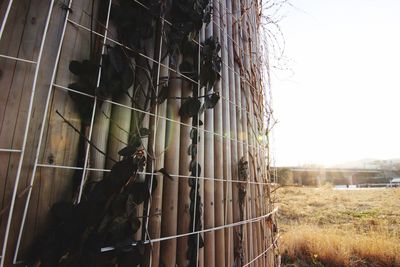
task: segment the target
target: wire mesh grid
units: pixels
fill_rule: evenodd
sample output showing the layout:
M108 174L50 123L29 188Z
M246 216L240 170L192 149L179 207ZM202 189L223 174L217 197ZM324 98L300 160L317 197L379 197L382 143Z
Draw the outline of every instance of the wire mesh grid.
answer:
M201 73L200 59L203 40L218 33L222 48L221 53L222 61L221 80L217 86L220 91L221 100L214 111L208 109L200 116L196 117L197 123L185 122L168 113L170 102L174 102L175 110L179 101L168 101L161 112L157 103L153 109L145 110L108 98L102 98L95 94L89 94L70 88L64 79L57 80L57 75L66 70L63 52L69 41L65 36L71 27L81 34L94 35L99 38L101 55L105 54L107 47L112 44L121 47L135 54L136 60L145 60L156 67L155 95L159 96L164 72L171 80L172 76L196 87L197 95L206 94L205 89L201 86L199 78L195 80L172 66L162 55L164 38L159 38L158 52L151 55L135 50L112 37L115 30L110 23L112 1L107 1L107 13L104 24L94 30L92 26L74 20L70 15L79 10L72 1L62 5L64 12L62 26L53 66L38 137L36 141L37 148L32 159L32 167L29 171L28 186L24 188L23 193L26 197L19 228L13 260L14 265L20 262L20 251L28 220L33 191L37 185L38 170L51 169L81 171L78 197L76 203L80 202L90 173L109 173L111 168L97 168L89 166L92 152L92 140L96 117L101 116L109 120L109 124L117 124L111 120L111 114L105 114L101 106L105 103L112 107L119 107L128 112L135 112L147 117L148 123L152 124L151 143L146 144L149 157L155 159L156 143L159 138L156 131L165 131L160 135L170 135L160 124L171 129L177 129L184 133L194 128L200 136L196 160L206 165L205 150L205 139L214 139L214 155L223 155L221 166L220 175L200 175L197 164L194 176L182 174L180 170L168 174L177 182L195 180L194 215L191 222L192 228L183 233L154 237L148 233L150 213L152 206L152 191L149 190L150 197L143 213L144 222L143 239L131 245L150 244L149 265L152 266L152 252L153 244L196 235L197 251L200 246L200 235L225 229L226 266L233 264L234 243L232 229L239 226L246 226L248 239L244 266L255 265L262 265L267 262L262 258L275 247L276 240L266 238L268 229L264 228L265 223L276 211L267 204L264 187L269 185L266 173L267 165L265 161L268 145L262 137L263 129L258 126L264 122L265 111L264 92L256 87L260 85L250 79L249 73L237 67L233 57L233 51L241 51L239 56L244 62L253 56L247 52L232 32L233 24L245 24L240 21L249 14L242 14L241 18L235 17L231 2L213 1L213 18L208 25L203 25L197 40L190 40L197 45L198 73ZM65 165L66 160L43 162L48 135L51 130L51 118L61 116L57 123L65 123L72 127L79 120L72 115L63 117L58 111L66 107L54 105L55 93L80 95L93 99L89 126L86 130L88 143L85 147L84 159L81 167L75 164ZM24 158L24 148L27 142L36 83L54 3L51 0L44 26L38 59L35 61L1 54L0 57L32 64L36 64L36 68L25 129L22 149L0 148L1 153L21 153L9 211L0 266L4 266L6 250L16 202L18 196L19 178ZM204 184L208 181L221 185L223 196L223 224L196 230L196 209L204 205L197 206L196 201L204 199ZM246 219L233 220L232 210L233 192L236 184L245 184L247 192L245 206ZM241 181L237 178L237 166L229 166L228 162L238 162L241 155L254 167L249 176L249 180ZM150 189L155 177L161 178L164 176L156 173L155 164L151 164L149 171L138 172L138 175L150 177ZM173 27L173 23L163 17L159 17L161 37L165 27ZM1 35L5 27L8 15L14 3L10 0L8 4L1 28ZM99 87L102 73L102 56L100 59L96 87ZM241 1L246 5L256 13L256 6L250 1ZM109 138L114 139L122 145L127 145L127 140L123 141L110 133ZM151 8L136 0L131 0L146 11ZM209 119L217 120L218 116L225 118L210 127ZM201 265L200 253L196 253L196 266ZM235 80L237 89L231 89L229 80ZM110 246L101 248L102 252L110 251L115 248ZM117 125L119 129L129 134L129 130ZM260 97L261 103L254 103L256 96ZM93 13L89 14L82 12L84 16L93 17ZM251 68L248 61L244 68ZM234 114L243 118L240 122ZM236 13L240 13L240 8L236 7ZM201 125L200 120L205 121L205 125ZM262 108L256 110L255 104ZM164 147L163 154L169 150Z
M9 214L6 225L2 245L2 250L0 262L0 266L4 266L5 257L7 246L7 242L9 237L12 218L12 215L14 210L17 193L18 184L22 168L28 136L28 133L33 103L33 100L35 95L36 85L39 73L39 68L42 58L44 45L50 20L50 15L55 1L51 0L49 4L46 20L41 38L39 52L36 60L30 60L12 56L2 54L1 57L2 58L19 62L33 64L35 69L33 77L33 81L31 87L28 110L26 118L26 122L23 128L23 137L22 144L20 149L6 148L0 148L0 153L19 153L17 168L15 178L15 184L12 193L11 202L9 208ZM1 41L13 3L14 1L10 0L6 8L3 18L0 30L0 41Z

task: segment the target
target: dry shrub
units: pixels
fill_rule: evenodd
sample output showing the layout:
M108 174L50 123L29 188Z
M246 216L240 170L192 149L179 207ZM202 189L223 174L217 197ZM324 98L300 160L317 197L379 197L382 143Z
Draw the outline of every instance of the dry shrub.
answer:
M305 262L307 266L313 265L316 266L400 266L400 244L399 240L384 233L370 233L367 235L352 233L334 228L320 228L316 226L307 226L303 225L289 230L282 237L280 247L283 257L284 263L297 262Z

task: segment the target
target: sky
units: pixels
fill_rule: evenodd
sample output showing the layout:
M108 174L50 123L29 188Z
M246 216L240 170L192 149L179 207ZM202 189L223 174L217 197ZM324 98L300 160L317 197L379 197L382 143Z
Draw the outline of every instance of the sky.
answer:
M274 115L278 121L273 131L272 144L273 155L277 166L296 166L306 164L323 164L327 166L348 161L368 158L381 159L400 158L400 0L291 0L292 7L288 6L280 11L284 17L279 24L285 38L285 55L288 59L288 66L292 71L283 71L272 68L271 78L273 99Z

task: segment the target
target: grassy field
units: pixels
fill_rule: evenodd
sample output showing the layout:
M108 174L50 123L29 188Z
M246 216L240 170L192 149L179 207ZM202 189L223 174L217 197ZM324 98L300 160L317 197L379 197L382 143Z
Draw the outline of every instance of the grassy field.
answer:
M280 250L284 266L400 266L400 189L336 190L328 187L320 188L294 187L278 188L275 198L280 209L278 220L281 235Z

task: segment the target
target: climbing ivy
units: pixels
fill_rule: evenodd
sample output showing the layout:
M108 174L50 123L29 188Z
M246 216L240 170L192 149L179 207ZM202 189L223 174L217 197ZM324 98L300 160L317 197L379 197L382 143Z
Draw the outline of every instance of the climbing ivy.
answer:
M193 95L183 99L179 112L179 116L192 118L191 143L188 150L191 160L189 165L190 209L191 222L189 231L202 229L202 203L198 178L201 174L201 166L197 160L197 145L200 139L198 127L203 124L198 118L205 110L214 108L220 99L219 93L214 90L215 83L220 79L221 61L219 54L220 46L217 40L211 37L201 44L200 59L198 58L199 46L192 40L198 40L199 32L204 23L210 23L212 7L209 0L169 0L165 1L151 0L145 2L147 9L135 0L120 0L112 5L111 19L115 26L118 40L124 45L106 46L105 53L96 57L91 38L89 58L81 61L70 60L69 69L76 81L67 86L72 90L69 94L76 106L82 121L82 128L88 126L92 118L94 100L91 96L96 96L100 106L105 99L112 99L128 94L128 89L133 86L136 67L145 68L144 73L154 73L150 66L135 66L131 61L141 53L146 53L144 40L149 39L158 27L159 18L168 15L172 22L171 26L163 29L162 37L166 43L172 66L177 55L182 54L185 60L179 65L180 72L191 79L200 82L200 89L205 88L206 95L198 96L198 87L192 86ZM147 138L152 131L139 125L137 131L130 132L128 144L117 153L122 158L113 165L109 174L99 182L86 184L81 202L58 202L53 205L50 212L52 221L47 231L34 242L28 257L28 266L34 266L39 261L42 266L97 266L99 262L98 256L103 246L111 246L115 249L109 253L114 263L121 267L128 266L136 266L143 262L144 246L142 240L134 240L134 235L141 227L140 217L138 217L137 206L149 200L151 193L157 188L157 179L151 179L148 175L144 180L138 179L138 173L143 171L146 163L146 153L142 144L142 138ZM202 235L193 234L189 236L187 256L191 267L196 265L198 249L204 246ZM168 80L161 87L159 94L155 96L153 92L146 94L146 103L161 104L168 96ZM71 123L67 123L76 130L89 145L94 145ZM168 178L173 179L163 167L158 171ZM154 84L152 78L146 76L150 85ZM101 67L101 76L98 83L98 74Z
M77 204L70 202L58 202L52 206L51 213L53 221L52 226L45 234L36 240L28 258L28 266L34 266L38 258L42 266L96 266L96 257L102 246L114 246L118 266L134 266L141 262L143 251L140 246L132 247L133 235L140 227L140 221L137 216L136 207L149 198L150 185L148 180L141 182L137 179L138 172L143 171L146 159L144 151L140 149L131 155L125 157L113 166L109 175L99 182L93 185L91 189L84 196L81 202ZM151 191L155 191L157 184L155 179Z
M137 51L141 50L143 47L140 41L144 39L150 38L155 29L154 18L152 15L160 11L161 1L153 0L144 1L144 3L149 9L145 13L143 7L140 7L138 3L132 0L120 0L117 4L113 4L111 14L111 19L115 24L117 29L118 39L124 44Z
M128 89L132 86L134 78L134 69L124 51L120 46L110 47L112 46L107 46L107 54L102 55L102 73L100 82L97 88L97 83L99 68L100 66L91 59L80 61L72 60L69 65L69 70L77 77L77 81L69 85L68 87L83 94L98 96L100 100L121 95L127 92ZM93 99L74 92L69 93L75 103L82 119L85 124L89 124L92 112Z
M190 231L200 231L202 227L201 219L202 215L202 207L200 193L200 184L198 178L201 174L201 166L197 161L197 145L200 140L197 127L203 124L199 117L204 110L214 108L220 98L218 92L210 92L214 87L215 82L220 78L221 59L218 54L219 48L218 42L213 38L208 38L202 45L201 52L200 87L205 87L209 93L204 96L199 96L197 90L193 90L193 96L186 98L183 102L179 111L179 115L183 117L192 117L192 128L190 133L190 137L192 142L188 150L191 160L189 167L190 175L189 181L190 191L190 207L189 211L191 216ZM189 266L196 266L198 249L204 246L203 238L200 234L189 235L188 244L189 249L187 253L189 261ZM204 103L201 104L200 97L204 97Z

